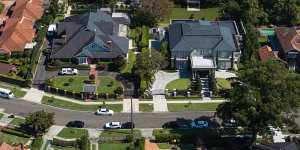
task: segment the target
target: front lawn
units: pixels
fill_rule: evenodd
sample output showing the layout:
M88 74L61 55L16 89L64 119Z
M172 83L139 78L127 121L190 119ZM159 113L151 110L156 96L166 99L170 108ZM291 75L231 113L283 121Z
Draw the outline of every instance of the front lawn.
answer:
M121 86L121 83L118 81L112 78L108 77L99 76L98 79L99 80L99 84L97 88L98 93L101 94L101 93L103 94L107 93L109 94L113 94L116 89Z
M72 148L62 148L53 146L54 150L78 150L80 149Z
M27 138L25 138L9 134L5 133L2 132L0 137L0 143L3 143L4 142L10 145L13 145L18 143L22 143L26 144L29 139Z
M224 78L216 78L217 84L219 84L222 88L229 89L231 88L231 82L233 82Z
M113 129L109 130L105 130L101 133L100 137L126 137L126 136L131 134L131 130L124 130L116 129ZM141 132L138 130L133 130L133 133L134 137L141 137Z
M220 103L169 103L168 106L168 110L171 111L215 111L219 104L222 104Z
M21 89L13 88L9 88L5 86L0 85L1 88L12 90L10 91L13 92L14 96L17 98L21 98L25 96L27 92L25 91L19 90Z
M126 150L128 148L129 144L127 143L99 143L99 148L97 149L102 150Z
M79 138L83 136L84 135L88 135L88 130L84 129L74 128L65 128L56 136L68 139L77 138Z
M202 20L202 19L211 21L215 21L217 17L218 19L219 13L219 8L209 8L203 9L202 7L200 11L187 11L187 9L185 8L172 8L172 11L170 17L168 18L162 19L164 20L160 22L159 25L165 26L169 25L170 20L173 19L189 19L192 14L194 14L194 19L198 20Z
M153 112L153 104L139 104L139 111L142 112Z
M65 101L58 99L52 98L47 96L43 96L42 100L42 104L50 105L53 106L68 109L76 110L91 111L96 111L99 107L99 105L82 105L66 101ZM122 104L106 104L106 106L108 109L112 109L113 111L118 112L122 111L123 107L122 108Z
M136 55L133 50L129 50L129 52L128 61L126 67L120 72L123 73L131 73L132 71L133 66L136 60Z
M167 84L166 89L170 90L170 91L174 89L181 90L186 90L190 87L191 83L191 80L188 78L182 78L180 79L174 80Z
M25 119L19 118L14 118L9 124L11 125L20 126L25 123Z
M0 121L4 115L5 114L0 113Z

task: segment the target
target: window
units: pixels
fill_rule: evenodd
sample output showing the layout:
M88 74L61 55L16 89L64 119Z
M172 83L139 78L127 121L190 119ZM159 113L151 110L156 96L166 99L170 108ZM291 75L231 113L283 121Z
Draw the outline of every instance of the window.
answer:
M230 52L226 52L223 51L219 52L219 57L222 58L229 58L230 54Z

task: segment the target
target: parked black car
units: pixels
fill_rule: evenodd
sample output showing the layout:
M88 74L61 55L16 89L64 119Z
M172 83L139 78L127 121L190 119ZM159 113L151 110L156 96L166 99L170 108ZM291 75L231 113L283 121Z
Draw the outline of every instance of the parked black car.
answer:
M179 128L190 128L190 122L188 121L171 121L169 122L168 122L164 124L163 124L162 128L170 128L174 129Z
M131 129L132 127L135 128L135 124L131 122L126 122L122 124L122 128L125 129Z
M82 121L75 120L77 121L71 121L65 126L70 127L83 128L84 126L84 122Z

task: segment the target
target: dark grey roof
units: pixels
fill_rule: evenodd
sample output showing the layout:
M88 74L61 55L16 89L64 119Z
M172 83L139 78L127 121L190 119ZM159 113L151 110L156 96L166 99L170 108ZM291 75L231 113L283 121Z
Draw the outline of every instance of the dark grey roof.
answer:
M171 51L187 51L189 52L195 49L207 49L227 51L235 51L236 49L233 37L233 30L225 25L224 26L220 23L204 21L194 21L190 20L188 21L180 20L171 22L173 23L169 27L169 44Z
M284 142L282 143L276 143L262 144L255 146L260 150L298 150L298 149L295 143L293 142Z
M53 39L53 48L51 58L55 58L59 59L64 58L71 58L77 55L84 56L82 55L88 56L91 58L114 58L120 55L125 56L128 52L129 41L127 38L118 36L119 27L119 23L123 21L117 18L118 22L117 23L110 15L98 10L97 12L92 12L69 17L66 18L64 22L59 23L57 31L58 35L66 34L67 39L67 43L62 44L63 40ZM92 50L86 47L91 44L96 44L99 49L92 48ZM112 41L112 50L108 50L107 41Z
M83 92L97 92L97 86L84 86L83 88Z

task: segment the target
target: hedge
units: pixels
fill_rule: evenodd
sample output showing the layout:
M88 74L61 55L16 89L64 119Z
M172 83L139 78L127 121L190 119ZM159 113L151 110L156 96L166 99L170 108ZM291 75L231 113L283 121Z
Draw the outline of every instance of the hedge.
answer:
M26 87L28 86L25 81L26 81L25 79L18 77L14 77L6 75L0 74L0 81L6 82L8 83L20 85L22 87Z
M66 141L55 138L53 138L53 140L52 144L57 146L66 147L75 147L77 145L77 141L76 140L72 141Z
M182 136L179 134L156 134L155 137L156 142L159 143L164 143L169 142L174 139L176 139L179 143Z
M28 134L26 134L22 132L10 129L6 128L2 128L1 130L2 132L14 135L26 138L31 138L32 136Z
M77 9L75 10L71 10L71 12L69 13L74 14L81 14L85 13L90 12L90 9Z

